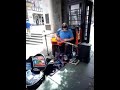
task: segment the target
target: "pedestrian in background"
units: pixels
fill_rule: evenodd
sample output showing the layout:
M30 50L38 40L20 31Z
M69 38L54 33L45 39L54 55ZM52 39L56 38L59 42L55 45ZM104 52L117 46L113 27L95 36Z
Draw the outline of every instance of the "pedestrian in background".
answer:
M31 36L31 31L30 33L31 25L28 19L26 19L26 27L28 35Z
M42 16L42 25L44 25L44 18Z

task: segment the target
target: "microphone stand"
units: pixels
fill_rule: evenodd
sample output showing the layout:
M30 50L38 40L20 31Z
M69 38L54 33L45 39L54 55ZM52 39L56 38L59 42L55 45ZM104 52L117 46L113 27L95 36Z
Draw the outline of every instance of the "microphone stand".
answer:
M47 35L55 34L54 33L50 33L50 34L43 35L42 38L44 35L46 44L47 52L48 57L50 54L48 50L47 37L46 39Z

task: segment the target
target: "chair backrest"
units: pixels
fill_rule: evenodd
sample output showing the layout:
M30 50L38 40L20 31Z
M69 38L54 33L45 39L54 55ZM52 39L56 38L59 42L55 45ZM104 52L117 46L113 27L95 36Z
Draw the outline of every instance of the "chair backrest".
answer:
M71 29L73 33L74 38L75 39L70 42L74 44L75 44L76 40L76 30L75 29Z
M80 29L79 31L79 27L76 27L71 29L73 33L74 39L71 43L78 45L78 42L82 41L81 40L81 35L82 33Z

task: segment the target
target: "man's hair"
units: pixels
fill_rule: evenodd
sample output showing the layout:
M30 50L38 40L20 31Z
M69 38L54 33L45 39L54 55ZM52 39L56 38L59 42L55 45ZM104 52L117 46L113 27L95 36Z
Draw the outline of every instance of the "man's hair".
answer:
M67 24L65 23L63 23L62 26L62 28L68 28Z
M77 26L74 28L77 30L79 30L79 27Z

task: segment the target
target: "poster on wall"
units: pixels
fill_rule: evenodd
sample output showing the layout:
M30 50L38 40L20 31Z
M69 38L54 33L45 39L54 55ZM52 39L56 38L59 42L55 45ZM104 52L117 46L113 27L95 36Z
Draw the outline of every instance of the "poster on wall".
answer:
M30 3L26 3L26 6L28 10L31 10L32 8L32 4Z

